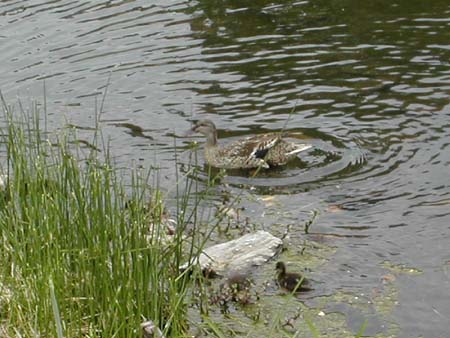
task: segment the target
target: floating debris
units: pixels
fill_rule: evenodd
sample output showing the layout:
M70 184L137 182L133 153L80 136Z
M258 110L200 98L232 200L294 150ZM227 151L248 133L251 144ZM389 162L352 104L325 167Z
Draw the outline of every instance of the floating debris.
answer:
M0 191L2 191L6 190L7 180L8 182L8 176L3 174L0 174Z
M152 320L149 320L140 324L141 327L143 331L143 338L165 338L165 337L160 329L154 324Z

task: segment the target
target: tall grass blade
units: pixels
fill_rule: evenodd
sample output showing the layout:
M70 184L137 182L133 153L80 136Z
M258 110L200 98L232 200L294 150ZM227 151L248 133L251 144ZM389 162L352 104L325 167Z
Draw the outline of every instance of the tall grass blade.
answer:
M57 335L58 338L64 338L63 334L63 330L61 318L59 310L58 304L55 293L54 286L52 279L50 277L49 282L50 294L54 318L56 327Z
M228 338L219 328L211 319L205 316L204 318L203 318L208 326L218 338Z
M355 338L359 338L363 336L365 332L368 322L368 321L367 317L357 333L355 337Z
M320 333L316 327L314 325L310 319L305 315L304 318L305 322L307 325L310 331L314 338L320 338Z

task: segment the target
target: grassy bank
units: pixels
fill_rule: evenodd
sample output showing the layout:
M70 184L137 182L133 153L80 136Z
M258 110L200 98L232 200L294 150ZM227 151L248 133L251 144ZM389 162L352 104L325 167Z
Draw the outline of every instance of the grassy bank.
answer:
M2 107L5 119L1 134L1 172L4 182L0 197L0 253L2 260L0 267L0 336L11 337L129 337L141 335L140 323L150 318L169 337L183 336L188 326L186 317L187 305L185 300L192 280L187 273L181 273L178 266L198 253L193 238L185 235L186 223L195 228L196 208L187 209L192 182L188 180L184 189L188 194L178 197L178 218L173 229L166 226L161 192L155 187L149 187L148 180L152 173L129 171L132 184L126 187L123 178L118 175L112 164L107 151L99 152L92 150L85 154L76 143L74 132L66 131L57 135L44 133L40 127L41 120L36 106L29 111L10 108L2 97Z
M339 332L338 337L355 337L346 327L345 317L332 314L322 317L316 315L327 307L307 308L291 295L279 295L276 286L271 286L274 270L272 262L258 268L256 284L243 297L223 289L220 280L210 284L194 266L182 272L180 267L185 261L194 262L205 242L221 233L224 241L240 235L247 225L242 224L232 233L229 221L224 230L219 227L229 210L225 208L206 224L202 223L202 215L211 214L210 210L199 210L199 205L208 195L208 185L220 180L220 174L202 185L203 192L199 192L195 170L187 169L183 177L174 184L176 198L172 208L176 216L173 223L168 222L163 196L157 185L158 172L130 170L120 174L113 164L107 147L103 145L100 129L95 132L90 146L79 144L74 129L66 129L56 133L48 133L36 105L26 112L19 103L15 108L8 107L0 92L1 108L4 113L0 129L0 256L0 337L142 337L141 323L152 320L166 338L175 337L319 337L330 332ZM327 248L318 253L320 245L310 244L309 257L294 251L293 259L316 259L316 266L334 251ZM234 196L228 206L232 208L241 196ZM364 324L356 337L362 336Z

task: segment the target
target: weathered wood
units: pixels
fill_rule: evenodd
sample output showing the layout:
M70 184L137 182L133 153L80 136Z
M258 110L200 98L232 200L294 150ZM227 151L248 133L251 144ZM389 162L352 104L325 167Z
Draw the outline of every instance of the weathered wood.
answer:
M258 232L247 234L234 240L212 246L203 250L203 252L198 258L198 262L202 270L207 271L212 271L220 275L226 275L231 271L235 272L246 271L253 266L261 265L279 253L282 246L282 240L265 231L256 231ZM182 268L184 269L188 268L188 263L185 263ZM198 263L195 260L193 263Z

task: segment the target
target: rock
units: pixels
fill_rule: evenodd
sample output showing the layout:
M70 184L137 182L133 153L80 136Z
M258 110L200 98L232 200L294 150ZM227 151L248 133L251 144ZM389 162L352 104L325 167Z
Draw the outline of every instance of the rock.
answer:
M282 246L282 240L265 231L256 231L258 232L247 234L234 240L212 246L203 250L203 253L198 257L198 263L203 271L213 271L221 276L225 275L230 271L237 273L241 271L246 271L253 266L261 265L279 253ZM188 269L189 263L185 263L182 267L183 270ZM197 260L195 260L193 263L195 264Z

